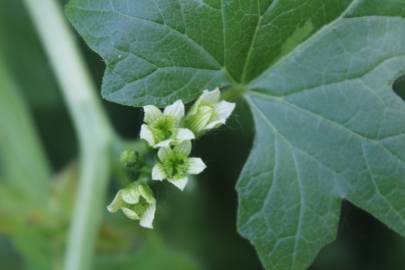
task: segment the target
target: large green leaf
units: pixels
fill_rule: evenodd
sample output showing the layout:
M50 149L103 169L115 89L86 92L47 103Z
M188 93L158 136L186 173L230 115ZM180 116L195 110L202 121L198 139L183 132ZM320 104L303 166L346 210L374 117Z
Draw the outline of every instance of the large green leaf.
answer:
M245 97L251 108L256 127L256 136L253 150L242 172L237 188L240 200L238 221L240 233L254 244L266 269L306 269L321 248L335 238L341 201L345 199L367 211L405 237L405 108L402 101L391 89L396 78L405 73L405 0L400 0L277 0L141 0L137 1L71 0L66 11L74 25L91 47L105 59L107 66L102 92L106 99L122 104L139 106L147 104L165 105L179 98L188 101L196 97L203 88L226 85L245 89Z

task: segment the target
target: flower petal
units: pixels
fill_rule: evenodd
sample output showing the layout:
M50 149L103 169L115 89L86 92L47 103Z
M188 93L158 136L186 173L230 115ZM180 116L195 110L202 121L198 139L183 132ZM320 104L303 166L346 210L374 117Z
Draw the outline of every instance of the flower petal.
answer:
M156 203L156 201L154 197L153 192L150 187L146 184L143 184L139 186L139 191L141 196L145 199L147 203L152 204Z
M221 119L219 120L211 121L210 123L206 125L205 130L208 130L219 127L220 126L225 124L226 123L226 119Z
M138 188L139 187L129 187L123 190L122 191L122 199L125 203L130 204L135 204L139 202L140 194Z
M139 218L138 214L134 211L128 208L122 208L122 212L130 219L134 220L138 220Z
M152 132L147 125L143 124L141 127L140 136L140 138L146 140L150 146L153 146L155 144L154 141L154 137Z
M143 107L145 115L144 116L144 122L149 124L150 123L156 120L160 117L162 116L162 111L161 113L160 109L155 106L151 105L148 105Z
M209 106L200 106L200 107L196 109L193 113L188 114L184 123L186 128L188 128L197 135L201 135L200 132L203 131L211 118L214 112L213 108Z
M163 168L161 164L159 163L158 163L153 167L152 172L152 180L162 181L163 180L167 178L166 173L165 173Z
M221 101L215 106L215 110L217 114L217 118L220 119L228 119L229 117L232 113L235 108L235 103L233 103L225 101Z
M153 222L156 210L156 204L151 204L147 209L141 218L139 224L143 227L151 229L153 228Z
M194 134L190 129L184 128L178 128L176 134L176 140L177 142L181 142L189 140L195 139L195 135Z
M169 139L162 141L158 143L155 146L154 144L154 148L168 148L170 145L172 141L172 139Z
M169 156L172 151L170 147L163 147L158 150L158 158L162 161L164 161Z
M175 146L174 150L175 152L185 156L187 156L191 153L192 145L190 141L183 141L183 142L176 146Z
M122 190L119 190L115 196L112 202L107 206L107 210L112 213L116 212L125 205L122 199Z
M189 158L188 161L189 166L188 170L188 174L192 174L195 175L200 173L207 167L205 163L203 162L201 158Z
M183 191L188 182L188 178L186 177L179 179L169 179L169 182L176 186L178 188L182 191Z
M211 91L205 89L199 98L198 98L197 102L200 104L209 105L213 105L217 103L219 101L220 97L220 92L219 88L217 88Z
M184 117L185 113L185 108L183 102L180 100L178 100L171 105L167 106L164 110L164 115L173 117L176 121L179 121Z

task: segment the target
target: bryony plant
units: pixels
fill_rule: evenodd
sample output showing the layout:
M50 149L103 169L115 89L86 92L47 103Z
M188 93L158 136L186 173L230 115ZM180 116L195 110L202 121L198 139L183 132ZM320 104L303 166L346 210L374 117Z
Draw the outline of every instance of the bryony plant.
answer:
M129 171L138 171L133 182L118 192L112 202L107 208L111 213L120 210L130 219L139 220L142 227L153 228L153 223L156 207L156 200L150 187L150 180L161 181L166 180L183 191L189 180L189 175L198 175L207 167L201 158L189 157L192 150L191 140L204 134L208 131L225 124L235 107L234 103L221 100L221 91L217 88L211 91L205 90L185 116L185 105L180 99L168 106L162 111L155 106L151 105L144 106L144 123L141 127L140 138L148 143L155 157L150 165L147 158L140 156L138 152L128 149L121 154L121 164Z
M141 106L150 104L164 106L178 99L190 101L198 97L202 89L223 86L244 98L251 111L256 134L251 152L237 183L238 201L238 232L255 246L261 261L266 269L289 270L306 270L321 249L336 238L341 206L343 199L368 212L395 231L405 237L405 108L402 99L392 91L392 83L405 72L405 12L403 0L301 0L291 1L223 0L197 1L147 0L127 1L127 6L108 0L71 0L66 10L73 24L89 46L101 55L107 64L102 91L104 99L124 105ZM198 117L190 115L184 126L198 135L209 127L213 106L197 106Z

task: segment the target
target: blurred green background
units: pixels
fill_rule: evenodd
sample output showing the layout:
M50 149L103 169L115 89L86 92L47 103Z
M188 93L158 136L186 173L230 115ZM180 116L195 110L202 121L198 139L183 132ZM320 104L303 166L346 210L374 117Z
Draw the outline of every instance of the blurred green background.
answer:
M35 269L59 269L62 261L75 194L77 171L78 144L72 124L55 79L22 1L0 0L0 270ZM94 269L179 270L206 269L213 270L222 269L249 270L262 269L252 246L236 233L237 196L234 188L238 175L249 152L253 137L253 127L248 109L241 99L236 111L227 126L206 136L196 144L195 154L202 157L208 165L208 169L182 194L169 184L164 184L156 191L158 210L153 231L141 229L138 224L126 219L120 214L112 215L105 211L105 217L99 232ZM344 203L337 241L321 251L311 270L405 270L405 241L369 215ZM138 135L142 114L140 109L117 105L103 101L103 105L118 133L125 139L135 139ZM88 66L97 85L101 85L104 63L100 58L79 41ZM405 78L394 83L397 93L405 93ZM112 178L108 198L112 198L119 187Z

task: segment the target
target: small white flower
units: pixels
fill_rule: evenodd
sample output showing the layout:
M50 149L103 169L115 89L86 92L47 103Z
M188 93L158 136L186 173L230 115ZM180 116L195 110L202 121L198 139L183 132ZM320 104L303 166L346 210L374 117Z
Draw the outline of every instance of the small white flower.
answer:
M133 220L139 220L142 227L149 228L153 228L153 222L156 209L156 201L154 197L153 193L149 186L145 184L141 184L134 182L124 189L119 190L116 195L114 199L111 203L107 208L110 212L114 213L121 209L124 214L129 218Z
M211 129L216 128L226 123L226 121L232 113L235 107L235 103L231 103L226 101L220 101L220 91L218 88L211 91L205 90L192 107L185 120L185 126L191 130L197 135L200 135Z
M178 128L184 116L185 112L184 104L180 99L164 109L163 113L156 107L152 105L143 106L145 114L144 119L145 124L141 125L140 137L148 142L153 148L168 147L174 143L180 143L187 140L191 140L195 138L195 136L191 130L184 128Z
M166 179L181 190L183 190L186 185L188 181L188 175L196 175L202 172L206 167L204 163L200 158L188 157L191 151L191 141L184 141L184 142L171 148L172 147L164 148L159 148L158 154L159 162L153 167L152 172L152 180L162 181Z

